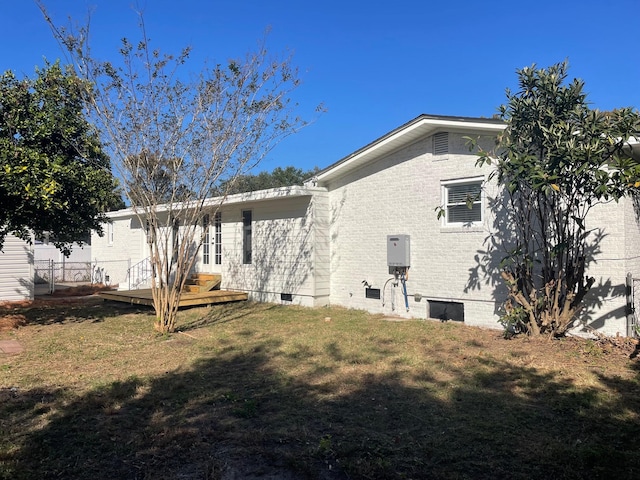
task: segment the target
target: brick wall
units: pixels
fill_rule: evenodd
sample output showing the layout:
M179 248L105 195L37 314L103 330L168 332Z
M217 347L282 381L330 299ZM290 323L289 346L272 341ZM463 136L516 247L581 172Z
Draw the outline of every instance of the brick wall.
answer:
M281 293L292 295L292 303L309 306L325 305L328 301L327 233L322 221L326 214L327 193L322 188L312 196L302 196L251 202L224 207L222 211L223 237L223 279L222 288L248 292L253 300L281 303ZM242 251L242 210L252 210L252 264L243 264Z
M467 289L471 270L476 264L474 257L488 233L488 227L460 228L445 227L437 217L435 209L442 204L442 190L441 181L483 176L489 172L475 166L476 157L469 154L461 134L450 134L450 154L438 156L432 155L432 138L428 137L345 176L329 185L331 216L331 303L380 313L423 318L427 316L427 299L465 302L465 316L470 324L495 326L495 303L492 290L483 285L474 289ZM388 272L386 253L386 235L407 234L411 236L411 266L407 288L409 295L421 294L422 298L419 302L411 297L407 313L400 287L394 287ZM362 281L383 290L384 299L366 299Z
M129 285L129 280L127 276L127 268L147 257L148 253L144 250L145 232L138 219L132 214L119 215L112 213L113 243L110 243L108 232L110 226L104 225L104 236L100 237L94 231L91 242L92 263L101 269L100 273L102 277L108 276L110 285L119 285L119 289L127 289Z
M405 148L349 173L329 183L330 225L331 303L388 315L423 318L428 316L428 299L464 303L465 322L470 325L499 328L499 308L507 295L499 275L499 255L492 255L493 275L488 275L480 266L491 234L502 219L487 209L483 225L471 227L446 227L433 210L443 203L442 182L488 176L491 167L477 168L475 155L469 153L463 133L449 133L449 155L432 155L432 137L424 138ZM605 234L601 244L602 250L590 265L589 274L595 276L598 298L593 295L587 301L582 320L608 334L625 333L623 284L626 271L640 266L640 260L637 254L639 241L636 217L631 214L627 202L597 206L588 219L590 228L603 225ZM407 313L400 285L395 288L386 264L386 236L392 234L407 234L411 236L411 265L407 287L410 298ZM484 197L486 207L498 196L495 184L485 184ZM364 282L383 291L381 300L365 298ZM491 148L491 139L483 139L484 147ZM419 294L420 301L416 301L414 294Z

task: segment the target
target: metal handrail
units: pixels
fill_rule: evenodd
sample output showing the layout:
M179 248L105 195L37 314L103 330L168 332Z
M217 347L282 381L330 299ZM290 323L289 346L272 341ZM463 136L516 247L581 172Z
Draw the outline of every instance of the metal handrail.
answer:
M133 265L127 269L127 276L129 284L129 290L138 289L140 285L144 283L152 277L153 273L153 268L152 263L149 256L141 261Z

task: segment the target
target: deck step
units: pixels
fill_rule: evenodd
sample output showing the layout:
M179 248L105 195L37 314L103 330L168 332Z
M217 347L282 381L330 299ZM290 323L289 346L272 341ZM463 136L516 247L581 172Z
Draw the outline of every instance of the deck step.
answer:
M192 275L186 280L183 291L187 293L200 293L215 290L219 290L221 285L221 275L217 274L197 273Z
M221 279L221 275L219 274L207 273L193 273L190 278L192 279L213 280L217 279Z

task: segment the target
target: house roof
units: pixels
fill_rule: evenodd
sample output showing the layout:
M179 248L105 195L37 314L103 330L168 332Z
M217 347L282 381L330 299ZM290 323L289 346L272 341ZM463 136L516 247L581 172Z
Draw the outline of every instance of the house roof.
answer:
M236 204L256 203L276 199L311 196L318 192L326 192L326 189L320 187L302 186L291 186L287 187L281 187L236 194L225 197L212 197L205 200L204 207L213 207L224 204L225 207ZM120 210L108 212L107 216L112 219L117 218L128 217L136 215L135 209L132 207ZM174 204L172 207L168 204L164 205L158 205L157 212L165 212L171 209L175 211L181 208L193 208L193 204ZM140 214L144 209L139 209Z
M422 114L334 163L317 173L313 181L320 186L324 186L329 182L372 161L399 149L407 146L421 138L443 131L462 131L467 132L471 131L483 134L497 134L506 128L506 123L499 119L434 115ZM630 155L636 160L640 160L640 139L632 138L628 143Z
M442 131L472 131L480 133L487 133L496 134L503 130L506 125L502 120L487 118L461 117L433 115L423 114L384 135L319 172L315 177L317 184L322 185L373 160L406 146L426 136Z

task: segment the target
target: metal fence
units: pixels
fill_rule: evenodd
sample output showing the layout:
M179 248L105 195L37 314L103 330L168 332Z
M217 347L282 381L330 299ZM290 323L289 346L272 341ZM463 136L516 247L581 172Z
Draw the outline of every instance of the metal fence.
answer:
M51 260L42 260L34 262L34 283L37 285L48 285L47 291L52 294L56 290L56 285L83 284L89 283L94 284L116 285L127 281L126 276L131 263L129 259L123 260L79 262L72 262L64 261L58 262Z
M35 279L35 284L54 283L84 283L91 282L92 278L92 266L91 262L56 262L52 260L34 261Z

